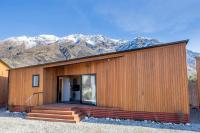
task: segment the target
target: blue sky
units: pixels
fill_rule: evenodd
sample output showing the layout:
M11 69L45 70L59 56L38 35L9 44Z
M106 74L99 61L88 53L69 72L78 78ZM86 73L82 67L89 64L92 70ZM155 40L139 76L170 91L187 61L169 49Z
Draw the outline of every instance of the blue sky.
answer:
M99 34L118 39L128 39L130 40L137 36L142 36L156 38L164 42L175 41L185 39L190 39L188 46L189 49L200 52L200 0L0 0L0 39L8 38L8 37L25 35L32 36L43 34L51 34L59 36L64 36L77 33L88 34Z

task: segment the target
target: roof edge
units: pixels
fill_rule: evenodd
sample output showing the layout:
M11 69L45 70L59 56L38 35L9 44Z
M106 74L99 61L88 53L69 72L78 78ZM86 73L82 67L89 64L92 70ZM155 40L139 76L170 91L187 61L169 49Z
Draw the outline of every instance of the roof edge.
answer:
M186 39L184 40L176 41L164 43L159 43L155 46L160 45L164 45L177 44L183 43L188 44L189 40L190 39Z
M1 59L0 60L1 64L2 63L10 69L12 68L6 63L6 62Z

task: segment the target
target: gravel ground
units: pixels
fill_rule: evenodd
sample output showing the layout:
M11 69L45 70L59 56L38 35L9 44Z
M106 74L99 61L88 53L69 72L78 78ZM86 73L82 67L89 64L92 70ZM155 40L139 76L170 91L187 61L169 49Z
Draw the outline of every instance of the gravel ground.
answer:
M189 132L200 132L200 124L189 124L183 125L183 124L161 123L157 123L149 121L140 121L126 120L110 119L108 118L104 119L90 118L86 118L81 122L77 124L66 123L58 122L53 122L39 121L27 120L23 118L27 115L24 113L10 113L9 111L5 111L5 109L1 109L0 112L0 133L52 133L56 133L54 132L61 133L139 133L137 132L146 133L146 132L150 133L152 132L157 133L157 132L161 133L182 132L180 133Z
M200 124L200 109L194 109L196 108L190 110L190 119L192 123Z

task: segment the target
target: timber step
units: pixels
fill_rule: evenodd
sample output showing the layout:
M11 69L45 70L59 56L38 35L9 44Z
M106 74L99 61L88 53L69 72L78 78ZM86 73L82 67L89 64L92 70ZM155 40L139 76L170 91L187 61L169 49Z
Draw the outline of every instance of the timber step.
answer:
M48 110L44 109L44 110L39 109L41 110L34 109L30 112L33 113L40 113L51 114L55 114L66 115L70 115L77 114L81 113L81 112L77 110L71 111L72 110L67 111L61 110Z
M79 109L75 108L69 108L53 107L35 107L31 110L32 111L28 113L26 118L28 119L35 120L43 120L47 121L64 122L76 123L80 121L81 121L81 119L85 116Z
M36 106L38 107L34 107L33 109L42 110L55 110L64 111L68 110L68 111L72 110L76 110L78 108L74 107L52 107L40 106Z
M77 123L77 121L73 120L59 119L48 118L34 117L27 117L27 119L32 120L38 120L47 121L58 122L62 122L73 123Z

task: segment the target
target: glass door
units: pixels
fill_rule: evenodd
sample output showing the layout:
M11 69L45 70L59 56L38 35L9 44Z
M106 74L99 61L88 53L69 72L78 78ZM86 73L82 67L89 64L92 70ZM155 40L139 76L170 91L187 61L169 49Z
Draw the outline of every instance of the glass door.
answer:
M81 96L82 96L81 100L82 98L82 103L91 104L96 105L96 79L95 75L82 75L82 91Z

